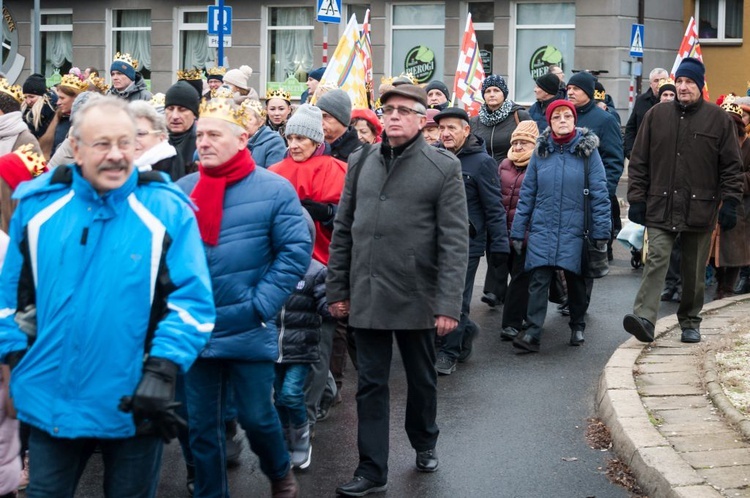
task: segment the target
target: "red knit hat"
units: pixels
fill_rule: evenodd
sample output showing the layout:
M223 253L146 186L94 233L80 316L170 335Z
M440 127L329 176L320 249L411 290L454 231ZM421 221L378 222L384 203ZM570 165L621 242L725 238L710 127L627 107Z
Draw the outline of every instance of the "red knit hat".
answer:
M547 123L550 124L550 119L552 114L554 110L560 107L566 107L572 111L574 118L574 123L577 123L577 113L574 104L568 100L560 99L552 102L548 107L545 114Z
M43 157L32 150L33 148L32 144L27 144L20 147L15 151L0 157L0 176L14 191L21 182L31 180L42 173L47 171L46 163Z
M376 115L374 111L364 108L356 108L351 110L351 119L353 120L356 118L363 119L372 125L375 129L375 134L379 137L382 133L383 129L381 124Z

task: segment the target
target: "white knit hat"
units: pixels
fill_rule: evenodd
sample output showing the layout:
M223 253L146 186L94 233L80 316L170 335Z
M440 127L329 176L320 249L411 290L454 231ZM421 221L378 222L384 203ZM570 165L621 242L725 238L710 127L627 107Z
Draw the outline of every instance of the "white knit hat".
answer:
M224 75L223 80L225 83L229 83L243 90L249 90L250 87L249 80L253 72L252 67L243 64L239 69L231 69Z
M324 134L322 124L322 114L320 108L307 104L302 104L297 109L287 122L285 129L285 136L296 135L306 137L318 144L322 143L324 139Z

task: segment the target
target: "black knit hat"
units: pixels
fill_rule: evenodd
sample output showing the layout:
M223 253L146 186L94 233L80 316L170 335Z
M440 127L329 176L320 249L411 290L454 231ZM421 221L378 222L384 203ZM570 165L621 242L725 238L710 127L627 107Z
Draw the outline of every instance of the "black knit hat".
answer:
M24 83L22 89L24 94L42 96L47 92L46 83L44 76L38 73L34 73L29 76Z
M450 96L449 91L446 85L442 81L438 80L433 80L426 85L425 90L428 94L432 90L438 90L445 95L446 99L450 101Z
M199 109L200 96L194 87L187 81L183 80L179 80L167 90L165 97L165 108L174 105L180 106L191 110L196 117L198 117Z
M548 72L535 80L537 86L548 94L553 95L557 95L560 85L560 80L557 75Z
M594 76L589 72L581 71L582 72L575 73L569 80L567 84L569 86L575 86L581 89L590 99L594 99L595 84L596 80Z

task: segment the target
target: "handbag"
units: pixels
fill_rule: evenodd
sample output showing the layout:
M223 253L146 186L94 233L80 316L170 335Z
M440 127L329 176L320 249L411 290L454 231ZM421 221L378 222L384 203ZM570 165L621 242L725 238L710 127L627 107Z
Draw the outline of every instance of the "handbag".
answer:
M581 273L584 278L602 278L608 274L609 270L606 246L601 249L597 247L596 241L591 238L589 229L590 209L589 168L589 158L585 156L584 161L584 221L583 246L581 264Z

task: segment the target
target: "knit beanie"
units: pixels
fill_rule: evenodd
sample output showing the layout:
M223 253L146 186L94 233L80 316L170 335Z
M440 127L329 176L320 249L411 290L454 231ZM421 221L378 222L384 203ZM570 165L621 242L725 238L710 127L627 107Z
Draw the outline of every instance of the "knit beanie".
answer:
M324 140L324 134L322 124L322 114L320 108L307 104L302 104L287 121L285 131L285 136L296 135L306 137L320 145Z
M233 85L243 90L250 90L249 80L253 72L252 67L243 64L239 69L231 69L224 75L223 80L225 82Z
M334 89L324 94L317 100L316 104L319 109L326 112L332 116L338 121L345 126L349 126L351 119L351 113L352 109L350 97L346 92L340 89Z
M482 85L482 97L488 88L493 87L498 87L503 93L505 98L507 99L509 91L507 84L505 80L501 75L491 74L484 79Z
M560 81L558 77L554 74L550 73L546 73L535 80L537 86L541 89L547 93L551 95L556 95L560 87Z
M532 120L524 120L519 123L511 136L511 143L517 140L521 140L535 143L539 135L539 131L536 122Z
M34 152L30 146L21 146L15 151L0 157L0 177L10 186L11 190L15 190L18 185L22 182L30 180L48 170L43 156Z
M675 73L675 79L682 77L686 77L694 81L697 85L699 89L703 89L705 82L705 65L699 60L694 58L688 57L682 60Z
M662 95L665 91L671 91L676 95L677 92L676 87L673 83L669 82L665 82L658 87L658 96L660 100ZM670 81L672 80L667 80Z
M429 82L425 88L425 92L429 94L430 90L439 90L445 95L446 99L450 100L449 90L446 85L442 81L438 80L434 80Z
M577 113L575 107L573 103L567 100L560 99L554 101L548 106L545 114L547 123L550 124L552 114L554 110L560 107L566 107L572 111L574 118L574 123L577 123ZM576 74L581 74L580 72Z
M322 81L321 80L325 72L326 67L320 67L315 69L308 73L308 77L318 81Z
M594 98L595 83L596 81L595 77L590 73L583 71L576 73L569 79L567 86L575 86L581 89L590 99Z
M110 73L113 71L117 71L125 75L133 82L136 78L136 71L134 67L123 60L115 59L111 65L110 69Z
M197 118L199 113L199 108L200 96L194 87L187 81L183 80L179 80L168 89L165 96L165 108L174 105L180 106L189 109Z
M380 136L383 130L380 122L375 112L369 109L358 108L352 110L351 115L352 121L356 118L363 119L372 125L375 129L375 135Z
M44 96L47 90L46 83L45 79L43 75L38 73L34 73L29 76L24 83L22 89L24 94L29 95Z
M594 94L595 100L600 101L604 101L606 98L606 91L602 83L596 80L595 85L595 92Z

